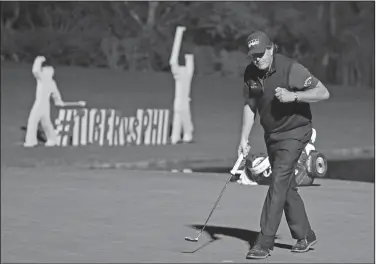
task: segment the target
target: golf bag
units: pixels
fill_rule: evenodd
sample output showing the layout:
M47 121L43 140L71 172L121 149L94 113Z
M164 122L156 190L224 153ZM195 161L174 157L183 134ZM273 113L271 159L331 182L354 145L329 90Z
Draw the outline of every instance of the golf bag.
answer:
M327 161L323 154L317 151L314 145L316 138L316 130L312 129L312 134L310 142L307 145L299 158L295 171L295 179L298 186L307 186L312 184L315 178L319 177L320 178L325 177L327 170ZM268 156L264 154L255 155L249 154L237 172L238 176L236 182L240 184L247 185L270 184L271 179L270 176L272 171Z

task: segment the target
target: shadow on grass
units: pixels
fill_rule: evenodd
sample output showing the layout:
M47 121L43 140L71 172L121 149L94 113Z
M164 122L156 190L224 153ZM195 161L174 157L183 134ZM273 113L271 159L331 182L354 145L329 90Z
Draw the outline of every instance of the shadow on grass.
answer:
M219 239L218 235L220 235L237 238L248 243L250 249L254 244L257 238L259 232L254 231L250 230L235 228L219 226L206 226L204 232L210 236L210 240L201 246L196 249L192 251L185 251L182 253L194 253L210 244ZM275 243L274 246L280 248L284 249L291 250L292 246L293 245L289 245L281 243ZM204 225L191 225L191 227L197 230L201 230Z
M37 140L39 144L43 144L47 142L47 137L42 127L39 124L37 132ZM20 128L23 133L24 133L23 135L22 142L23 142L26 135L27 130L27 126L21 126ZM72 145L72 136L70 136L68 140L69 140L68 144L71 145Z
M43 130L39 126L37 132L37 137L38 143L42 143L42 144L47 142L47 139L45 134ZM23 135L26 135L27 127L28 126L21 126L20 128L25 134ZM24 141L23 138L22 141Z

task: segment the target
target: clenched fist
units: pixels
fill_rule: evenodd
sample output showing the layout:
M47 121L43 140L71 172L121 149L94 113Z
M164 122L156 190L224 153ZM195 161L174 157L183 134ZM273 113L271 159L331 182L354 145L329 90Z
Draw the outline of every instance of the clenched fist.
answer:
M287 90L287 89L279 87L278 86L275 90L275 95L278 100L283 103L286 103L295 101L294 93Z
M242 153L245 158L248 154L251 148L251 147L248 143L247 141L241 141L238 148L238 155L239 157Z

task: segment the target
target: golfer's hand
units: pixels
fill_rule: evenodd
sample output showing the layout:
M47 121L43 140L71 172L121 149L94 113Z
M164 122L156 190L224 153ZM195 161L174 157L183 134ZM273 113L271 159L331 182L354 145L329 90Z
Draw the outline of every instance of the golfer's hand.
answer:
M287 90L287 89L279 87L278 86L275 90L275 95L278 100L283 103L293 102L295 100L294 95L294 93Z
M240 154L243 154L244 157L247 156L250 150L250 145L249 147L248 142L245 141L241 141L238 148L238 156L240 156Z

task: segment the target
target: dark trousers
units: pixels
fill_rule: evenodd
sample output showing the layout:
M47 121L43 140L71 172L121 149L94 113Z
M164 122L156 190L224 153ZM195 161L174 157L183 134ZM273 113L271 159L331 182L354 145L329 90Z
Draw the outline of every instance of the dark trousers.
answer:
M261 230L258 239L259 243L268 248L272 249L274 246L274 239L281 221L283 211L284 212L291 234L294 239L300 239L306 236L311 229L302 199L298 193L297 184L295 180L295 169L299 158L302 152L309 141L312 134L311 129L300 138L289 138L274 140L272 139L267 141L267 150L272 169L272 181L268 190L266 198L264 203L260 222Z

